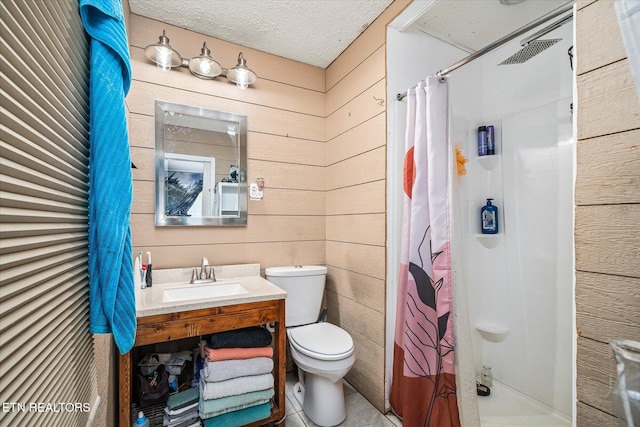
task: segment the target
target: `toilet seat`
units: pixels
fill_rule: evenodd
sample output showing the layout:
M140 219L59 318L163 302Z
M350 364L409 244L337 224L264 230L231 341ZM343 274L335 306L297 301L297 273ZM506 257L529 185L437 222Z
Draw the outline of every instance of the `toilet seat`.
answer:
M353 342L352 338L347 332L335 325L323 322L311 324L290 329L288 332L290 343L296 350L305 355L320 360L337 360L344 359L352 355L354 351Z

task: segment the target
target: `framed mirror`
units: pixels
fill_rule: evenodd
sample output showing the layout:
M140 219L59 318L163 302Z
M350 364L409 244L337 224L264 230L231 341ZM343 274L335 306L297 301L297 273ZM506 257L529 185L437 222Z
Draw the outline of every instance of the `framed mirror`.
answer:
M246 147L247 117L239 115L160 101L155 101L155 226L238 226L247 224L247 191L246 178L247 152Z

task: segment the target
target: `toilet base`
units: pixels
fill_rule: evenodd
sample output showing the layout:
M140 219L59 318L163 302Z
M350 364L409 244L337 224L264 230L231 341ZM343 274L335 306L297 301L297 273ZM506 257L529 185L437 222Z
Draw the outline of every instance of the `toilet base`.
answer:
M343 383L341 379L334 383L323 377L304 372L304 384L300 381L294 385L293 391L296 399L302 407L304 412L309 419L318 426L327 427L333 427L343 422L346 417L346 411L344 397Z

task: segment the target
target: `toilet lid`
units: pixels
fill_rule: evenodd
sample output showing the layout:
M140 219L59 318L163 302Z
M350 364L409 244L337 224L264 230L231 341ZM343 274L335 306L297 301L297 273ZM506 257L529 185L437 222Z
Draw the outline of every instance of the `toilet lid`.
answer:
M353 341L350 335L345 331L337 326L325 322L321 322L290 329L289 336L291 344L300 352L308 356L326 360L339 360L350 356L353 352Z

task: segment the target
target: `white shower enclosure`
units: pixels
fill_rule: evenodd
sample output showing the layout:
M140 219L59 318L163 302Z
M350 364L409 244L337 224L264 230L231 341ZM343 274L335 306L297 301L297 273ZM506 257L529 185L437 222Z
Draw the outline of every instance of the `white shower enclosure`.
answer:
M567 24L543 37L562 40L524 63L515 65L496 65L520 50L520 37L450 73L451 139L468 160L466 164L467 174L460 178L458 211L459 223L454 232L461 233L464 256L462 264L464 283L459 283L466 294L475 373L479 376L482 365L490 366L495 380L495 394L478 398L482 422L502 414L514 416L515 401L526 400L551 416L546 425L570 425L574 416L575 340L574 301L573 196L575 165L575 134L572 106L574 95L574 75L568 54L574 40L573 25ZM402 203L402 157L406 106L394 97L425 77L466 57L469 53L410 27L402 29L402 15L387 30L388 134L388 220L387 359L390 364L395 316L395 291ZM498 208L499 235L482 235L480 225L480 210L489 197ZM484 125L494 125L496 132L496 152L494 156L478 157L477 128ZM405 14L417 13L407 8Z

